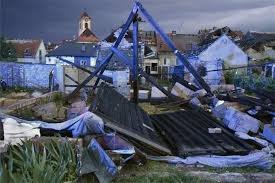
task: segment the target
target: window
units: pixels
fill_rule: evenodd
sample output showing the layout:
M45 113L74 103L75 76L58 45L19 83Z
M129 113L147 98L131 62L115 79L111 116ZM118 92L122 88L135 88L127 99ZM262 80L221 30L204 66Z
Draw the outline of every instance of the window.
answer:
M272 65L268 65L267 67L266 65L265 72L265 77L272 77Z
M85 29L89 28L88 27L88 23L85 23Z
M151 71L157 71L158 70L158 66L157 63L152 63L151 66Z
M43 51L39 50L39 60L41 63L42 59L42 52Z
M87 51L86 50L86 46L84 45L82 45L81 50L83 52Z
M24 57L30 57L31 56L30 51L29 47L28 49L27 47L24 51Z
M164 61L164 65L168 64L167 63L167 60L165 56Z

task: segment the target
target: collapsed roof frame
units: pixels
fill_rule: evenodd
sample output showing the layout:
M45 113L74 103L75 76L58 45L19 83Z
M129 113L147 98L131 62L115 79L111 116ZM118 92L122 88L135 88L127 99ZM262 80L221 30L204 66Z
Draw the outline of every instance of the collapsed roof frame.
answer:
M134 89L134 101L137 102L138 98L138 88L137 83L138 75L142 76L155 86L166 95L170 98L175 99L176 97L157 83L154 79L140 68L138 62L138 21L137 19L139 10L143 16L151 25L154 29L160 36L163 40L174 53L175 55L189 71L194 77L197 81L201 88L205 89L210 96L213 96L209 86L204 80L196 71L194 68L180 51L176 47L172 41L164 32L149 13L143 7L140 2L135 2L131 12L126 22L123 26L122 30L117 39L115 43L111 48L111 53L104 59L103 63L82 82L76 88L67 98L71 98L77 94L80 90L82 88L91 80L95 77L97 77L96 84L95 82L94 88L96 88L100 80L102 75L106 69L113 55L116 54L126 65L130 66L133 75L132 82ZM129 61L127 57L120 51L119 52L118 47L132 23L133 23L133 60ZM63 61L66 59L62 59Z

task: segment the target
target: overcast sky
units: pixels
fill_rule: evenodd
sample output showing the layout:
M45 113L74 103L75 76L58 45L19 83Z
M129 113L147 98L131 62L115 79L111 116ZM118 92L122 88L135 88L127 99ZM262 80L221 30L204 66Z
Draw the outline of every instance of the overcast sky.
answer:
M92 30L98 37L103 38L110 33L112 29L117 27L124 23L128 15L133 4L133 0L0 0L2 4L0 7L0 21L2 29L1 32L6 36L13 38L26 38L43 39L47 41L59 41L65 39L69 39L76 35L78 30L78 20L81 13L85 10L93 19L93 25ZM219 27L227 25L234 29L245 31L252 30L270 32L275 32L275 0L230 0L226 1L220 0L142 0L143 5L151 14L163 28L167 32L174 30L183 33L197 33L198 29L209 28L215 26ZM147 25L143 25L145 29L149 29Z

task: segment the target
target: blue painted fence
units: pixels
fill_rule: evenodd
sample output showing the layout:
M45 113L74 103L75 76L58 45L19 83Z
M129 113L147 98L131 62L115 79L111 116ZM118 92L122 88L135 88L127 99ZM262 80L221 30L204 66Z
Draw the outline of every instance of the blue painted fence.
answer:
M13 62L8 62L0 61L0 78L4 80L7 84L7 85L11 87L15 86L19 86L31 88L47 88L49 85L49 75L52 70L56 73L56 65L38 64L23 63Z

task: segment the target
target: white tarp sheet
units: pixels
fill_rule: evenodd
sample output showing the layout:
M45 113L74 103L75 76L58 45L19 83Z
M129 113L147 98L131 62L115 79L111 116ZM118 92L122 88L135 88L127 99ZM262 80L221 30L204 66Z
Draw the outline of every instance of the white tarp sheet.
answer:
M161 161L174 164L185 164L189 165L200 164L218 168L233 167L243 167L248 166L255 167L263 169L271 169L273 165L274 163L275 165L275 160L272 154L264 151L259 151L261 152L255 152L248 154L250 155L242 156L218 156L212 155L200 156L188 157L185 159L179 157L171 156L148 156L148 159L157 161Z

